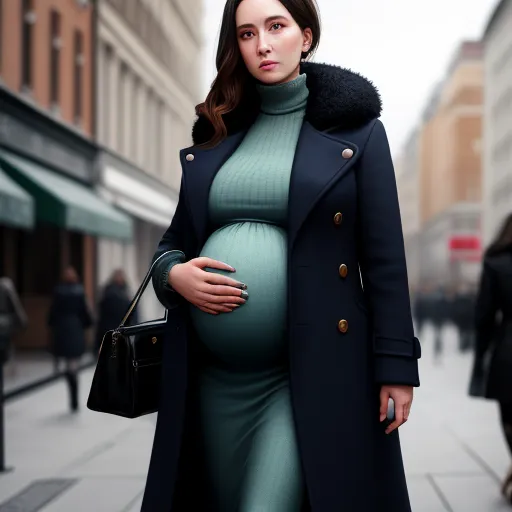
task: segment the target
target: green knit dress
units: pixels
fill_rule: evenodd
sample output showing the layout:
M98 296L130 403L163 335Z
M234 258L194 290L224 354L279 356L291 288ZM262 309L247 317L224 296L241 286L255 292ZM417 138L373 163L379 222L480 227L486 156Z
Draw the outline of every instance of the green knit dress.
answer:
M191 316L200 341L210 356L199 374L198 404L205 468L208 476L211 510L222 512L299 512L303 501L303 481L290 399L286 322L287 282L287 236L286 225L290 177L295 151L307 104L306 76L302 74L293 81L281 85L257 86L261 97L261 112L238 148L218 172L211 187L209 199L209 215L216 229L204 245L201 254L227 263L236 269L236 273L228 275L247 284L249 297L246 304L230 313L210 315L191 305Z

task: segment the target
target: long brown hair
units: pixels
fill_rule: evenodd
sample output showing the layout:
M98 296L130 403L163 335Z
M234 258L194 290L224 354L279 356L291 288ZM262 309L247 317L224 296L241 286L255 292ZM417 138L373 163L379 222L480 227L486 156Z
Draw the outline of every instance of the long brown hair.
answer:
M234 111L242 102L244 96L247 92L247 88L254 86L254 82L242 58L238 45L238 38L236 28L236 12L238 7L243 0L227 0L224 9L216 58L217 75L213 82L206 100L196 106L196 115L205 116L213 126L213 135L206 145L214 146L223 140L227 134L227 129L222 116ZM310 49L302 54L303 59L309 58L315 51L319 43L321 30L319 12L315 0L279 0L302 30L311 28L313 39Z
M512 251L512 213L510 213L504 220L496 237L487 249L485 254L487 256L491 256L499 254L506 251Z

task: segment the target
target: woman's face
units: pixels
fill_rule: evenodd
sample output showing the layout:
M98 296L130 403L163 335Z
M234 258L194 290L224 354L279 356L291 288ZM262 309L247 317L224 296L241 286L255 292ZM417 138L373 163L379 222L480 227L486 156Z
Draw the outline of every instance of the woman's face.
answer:
M238 42L242 57L248 70L255 79L266 84L277 84L287 82L297 77L299 73L301 54L310 48L312 41L312 31L307 27L303 32L283 4L278 0L242 0L236 12L236 26Z

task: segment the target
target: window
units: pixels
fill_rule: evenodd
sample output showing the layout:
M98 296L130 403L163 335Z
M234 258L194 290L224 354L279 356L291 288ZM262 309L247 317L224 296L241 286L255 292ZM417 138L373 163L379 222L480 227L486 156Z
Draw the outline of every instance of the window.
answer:
M22 3L22 87L31 89L32 83L32 50L33 26L36 21L36 16L33 7L33 0L23 0Z
M162 144L165 131L164 123L165 107L163 101L157 99L157 110L155 113L155 138L154 136L155 144L155 174L157 175L162 174L164 169L163 158L163 144Z
M103 69L103 82L99 91L98 94L102 96L103 114L102 124L102 128L104 136L102 140L103 143L112 145L111 132L112 123L111 118L111 86L112 88L111 70L113 63L113 50L111 46L105 44L104 48Z
M84 64L83 45L83 33L79 30L75 30L74 39L74 117L75 123L80 124L82 117L83 87L83 68Z
M51 35L50 44L50 101L53 106L59 104L59 89L60 67L60 53L62 44L60 38L61 24L60 15L57 11L52 9L50 15L50 37Z
M154 153L154 147L153 124L153 113L154 97L152 91L148 89L146 98L145 121L146 130L145 131L145 139L146 153L144 163L144 167L147 172L152 173L154 169L153 164L155 154Z
M128 70L127 65L123 62L121 62L119 74L119 80L117 90L117 98L118 104L117 111L118 119L117 134L118 138L117 145L117 151L124 156L125 153L124 135L125 129L125 123L128 122L126 110L125 96L126 92L126 84L128 77Z
M139 78L135 76L133 81L132 96L131 107L132 105L132 113L130 125L130 146L131 152L130 156L132 160L138 162L139 158L138 157L138 137L139 113L140 96L142 92L141 84Z

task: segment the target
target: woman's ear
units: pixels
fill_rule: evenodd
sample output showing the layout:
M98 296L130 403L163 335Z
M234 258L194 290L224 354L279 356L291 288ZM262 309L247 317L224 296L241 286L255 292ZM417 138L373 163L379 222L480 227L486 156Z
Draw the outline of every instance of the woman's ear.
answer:
M303 51L304 53L309 52L313 42L313 36L312 32L310 28L306 28L303 32Z

